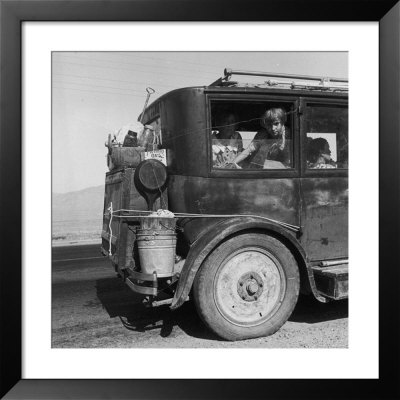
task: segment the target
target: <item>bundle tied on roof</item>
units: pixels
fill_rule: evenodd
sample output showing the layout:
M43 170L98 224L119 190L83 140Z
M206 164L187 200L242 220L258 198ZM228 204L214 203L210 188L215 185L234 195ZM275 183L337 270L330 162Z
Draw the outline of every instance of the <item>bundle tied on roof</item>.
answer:
M108 143L105 144L109 149L107 160L109 170L112 170L127 167L136 167L141 161L141 153L146 149L143 147L139 147L137 139L143 132L144 126L138 121L125 125L113 134L109 136Z

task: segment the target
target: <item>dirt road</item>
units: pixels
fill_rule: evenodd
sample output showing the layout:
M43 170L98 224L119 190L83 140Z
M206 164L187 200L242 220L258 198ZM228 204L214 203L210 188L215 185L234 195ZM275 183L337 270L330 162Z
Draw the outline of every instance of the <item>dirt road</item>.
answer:
M342 348L348 346L348 301L341 301L323 304L307 297L301 298L288 322L276 333L270 337L234 342L223 341L211 333L201 322L191 301L187 302L179 309L173 312L166 306L153 309L145 308L138 297L117 278L109 262L100 255L99 245L93 246L73 246L53 248L52 299L52 347L59 348L214 348L230 347L297 348Z

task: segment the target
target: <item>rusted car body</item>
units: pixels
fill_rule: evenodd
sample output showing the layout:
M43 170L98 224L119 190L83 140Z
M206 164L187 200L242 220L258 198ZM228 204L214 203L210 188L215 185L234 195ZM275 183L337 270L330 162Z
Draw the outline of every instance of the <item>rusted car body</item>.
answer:
M117 272L134 291L142 293L150 304L169 304L172 309L178 308L193 294L201 317L211 329L224 338L234 340L270 334L277 330L288 318L297 300L298 291L312 295L322 302L346 298L348 294L348 93L343 86L294 84L242 85L228 80L229 71L224 78L209 86L178 89L162 96L145 109L141 119L160 133L161 148L166 150L166 183L156 196L153 209L167 209L175 214L177 232L176 263L169 277L162 277L142 272L135 238L142 214L133 211L148 210L148 202L135 183L135 166L109 171L106 175L102 245L103 254L109 256ZM260 128L260 117L266 109L281 107L288 116L286 124L287 140L290 144L290 163L283 168L238 168L215 166L212 130L217 126L218 114L229 110L236 118L235 128L241 135L244 144L249 145ZM328 142L335 161L328 165L317 167L308 160L310 145L317 139ZM220 253L230 254L237 248L243 248L231 259L222 260ZM110 217L110 203L114 210L122 210L115 219ZM221 314L221 322L210 319L208 313ZM202 297L215 298L210 304L202 305ZM279 306L285 303L287 296L289 302L280 316ZM209 279L206 270L216 268ZM276 303L271 307L264 305L271 300ZM220 293L228 290L227 300ZM261 265L253 268L251 262Z

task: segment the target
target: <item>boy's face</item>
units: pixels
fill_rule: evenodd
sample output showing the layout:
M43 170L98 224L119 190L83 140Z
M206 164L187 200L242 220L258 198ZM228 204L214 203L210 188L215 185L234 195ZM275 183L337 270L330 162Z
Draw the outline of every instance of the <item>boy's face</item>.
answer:
M218 128L220 132L221 138L229 138L235 131L235 125L236 121L235 120L235 116L232 114L228 114L221 122L222 126Z
M281 120L279 119L275 119L271 122L273 123L268 124L268 130L270 134L272 134L273 137L277 138L281 136L282 136L283 125Z
M322 157L327 161L329 161L331 158L331 153L330 148L328 143L325 143L324 148L321 154Z

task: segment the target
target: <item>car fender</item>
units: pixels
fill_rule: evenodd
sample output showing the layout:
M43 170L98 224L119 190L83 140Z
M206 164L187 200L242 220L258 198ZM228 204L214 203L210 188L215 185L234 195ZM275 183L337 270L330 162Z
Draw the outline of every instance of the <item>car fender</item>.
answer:
M171 305L171 309L175 309L181 306L188 296L197 272L205 259L224 239L236 233L248 230L261 230L272 233L288 242L295 247L298 253L302 258L307 269L307 276L313 279L310 281L312 292L316 295L314 282L312 272L311 275L306 260L306 254L294 235L287 229L273 222L266 221L255 217L234 217L223 220L201 234L191 246L180 275L176 291Z

